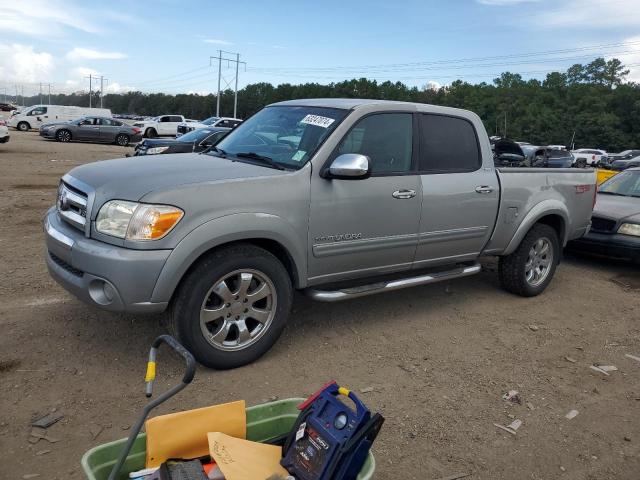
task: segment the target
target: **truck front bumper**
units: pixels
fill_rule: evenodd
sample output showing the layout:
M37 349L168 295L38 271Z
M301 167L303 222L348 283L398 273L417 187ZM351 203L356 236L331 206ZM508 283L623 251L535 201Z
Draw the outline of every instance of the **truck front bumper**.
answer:
M54 206L45 215L44 224L46 244L46 263L51 276L68 291L86 303L111 311L139 313L156 313L164 311L169 302L151 303L152 293L159 275L172 250L135 250L123 248L88 238L83 233L60 219Z

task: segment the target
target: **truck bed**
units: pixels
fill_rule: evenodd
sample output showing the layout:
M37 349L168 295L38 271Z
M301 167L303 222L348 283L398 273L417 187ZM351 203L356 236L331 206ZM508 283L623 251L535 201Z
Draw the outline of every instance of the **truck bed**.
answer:
M581 237L588 231L595 193L597 186L595 170L570 168L555 169L545 168L496 168L496 173L501 192L500 204L495 229L484 253L492 255L508 254L512 252L532 225L540 215L557 217L550 220L561 222L563 232L560 239L563 246L570 240Z

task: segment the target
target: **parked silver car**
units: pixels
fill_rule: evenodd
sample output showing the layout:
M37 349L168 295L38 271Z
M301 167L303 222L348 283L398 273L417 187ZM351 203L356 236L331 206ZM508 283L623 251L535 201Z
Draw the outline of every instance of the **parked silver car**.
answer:
M39 130L40 136L62 142L81 141L86 142L115 143L122 146L127 146L130 142L138 143L142 138L142 133L141 129L127 124L111 118L101 117L89 117L84 117L68 122L51 123L41 126Z

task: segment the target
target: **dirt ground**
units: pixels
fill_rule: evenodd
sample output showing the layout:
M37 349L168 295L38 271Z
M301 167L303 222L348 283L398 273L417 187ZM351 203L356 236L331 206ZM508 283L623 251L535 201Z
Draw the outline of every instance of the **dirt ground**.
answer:
M484 271L475 277L335 304L313 303L300 295L296 298L290 324L276 346L257 363L232 371L218 372L199 367L193 385L160 409L163 413L245 398L249 406L278 398L307 395L331 378L357 391L369 406L387 418L374 449L377 479L432 479L467 473L470 479L640 479L640 363L624 355L640 356L640 269L625 263L568 254L547 291L539 298L518 298L499 289L493 260L484 261ZM0 478L83 479L79 462L83 453L93 446L126 436L145 400L143 379L148 347L163 330L158 317L108 314L78 302L48 277L44 261L41 218L54 199L59 177L78 164L122 156L132 150L109 145L65 144L45 141L33 133L12 132L11 142L0 146L0 402ZM183 368L179 359L162 350L159 359L159 387L178 382ZM29 443L32 419L53 410L65 417L47 430L49 439ZM520 392L522 405L510 405L501 396L512 389ZM515 418L523 421L515 436L494 426L510 424ZM595 363L619 367L608 376L588 368ZM573 409L580 413L571 420L564 416Z

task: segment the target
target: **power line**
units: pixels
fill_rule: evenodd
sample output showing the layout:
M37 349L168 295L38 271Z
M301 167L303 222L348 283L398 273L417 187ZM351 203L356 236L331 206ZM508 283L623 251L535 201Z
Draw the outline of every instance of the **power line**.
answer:
M602 44L566 49L551 50L536 52L531 52L493 56L460 58L454 59L445 59L426 61L401 63L348 66L324 67L301 67L297 66L289 67L251 67L247 69L250 71L274 71L293 70L298 71L302 70L311 71L329 71L352 70L361 70L385 68L406 67L430 65L440 65L454 63L460 63L472 61L485 61L525 57L532 57L553 55L565 53L588 51L614 47L631 46L640 44L640 40L637 41Z

